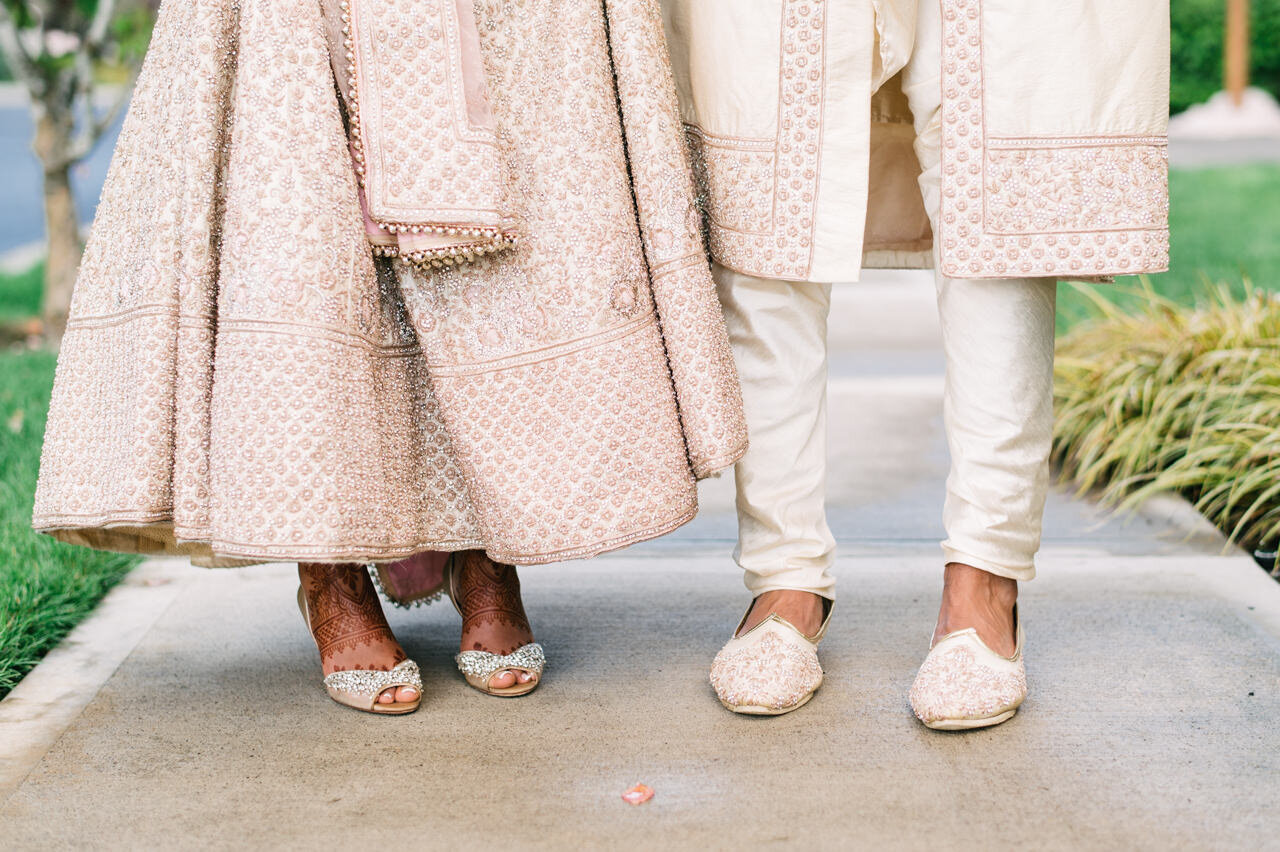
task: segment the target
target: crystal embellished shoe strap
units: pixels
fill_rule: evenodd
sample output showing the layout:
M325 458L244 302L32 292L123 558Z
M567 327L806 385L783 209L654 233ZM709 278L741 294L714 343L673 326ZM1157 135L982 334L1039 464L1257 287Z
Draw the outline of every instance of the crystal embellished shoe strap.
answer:
M529 643L507 655L496 655L488 652L471 650L459 653L455 658L459 670L464 674L483 679L490 677L493 673L505 669L522 669L540 675L545 667L546 661L544 649L539 643Z
M350 670L334 672L324 678L325 685L351 694L367 697L373 697L392 687L409 687L422 692L422 682L419 668L413 660L405 660L389 671L367 670Z

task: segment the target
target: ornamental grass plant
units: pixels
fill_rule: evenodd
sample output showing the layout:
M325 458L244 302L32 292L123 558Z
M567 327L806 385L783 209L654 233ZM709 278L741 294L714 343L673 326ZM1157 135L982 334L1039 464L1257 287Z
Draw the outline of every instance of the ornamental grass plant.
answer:
M1076 326L1059 340L1055 380L1056 421L1053 458L1065 478L1083 491L1099 491L1104 503L1122 511L1133 508L1157 492L1179 492L1235 543L1249 550L1273 549L1280 540L1280 294L1259 291L1246 284L1242 295L1223 285L1198 305L1190 308L1159 296L1144 279L1137 289L1144 307L1122 309L1090 288L1078 288L1094 300L1097 316Z

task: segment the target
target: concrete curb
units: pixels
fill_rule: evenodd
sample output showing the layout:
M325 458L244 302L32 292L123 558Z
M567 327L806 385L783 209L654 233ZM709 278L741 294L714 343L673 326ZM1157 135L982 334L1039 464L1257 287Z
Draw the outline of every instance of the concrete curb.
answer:
M1213 579L1213 588L1220 596L1240 609L1248 612L1273 639L1280 640L1280 585L1258 566L1251 557L1241 553L1236 557L1218 557L1213 565L1224 568Z
M69 727L178 596L196 576L184 560L160 559L143 562L106 596L95 611L78 626L26 676L0 704L0 807L19 788L28 774Z
M1227 537L1211 522L1197 511L1189 501L1176 493L1166 493L1152 496L1138 506L1134 513L1157 524L1166 526L1183 534L1182 543L1220 548L1223 555L1235 554L1249 556L1241 549L1228 543Z

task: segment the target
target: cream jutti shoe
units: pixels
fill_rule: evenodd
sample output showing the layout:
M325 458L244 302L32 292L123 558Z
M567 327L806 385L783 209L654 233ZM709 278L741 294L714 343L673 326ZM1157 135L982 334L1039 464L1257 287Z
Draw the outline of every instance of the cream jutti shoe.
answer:
M1015 651L1012 657L1004 657L991 650L972 627L950 633L934 643L919 671L909 694L910 703L915 714L927 727L940 730L962 730L996 725L1011 718L1026 697L1027 685L1023 656L1024 635L1016 604L1013 612L1015 624Z
M715 657L710 672L710 681L721 703L732 712L753 715L781 715L799 708L809 701L822 682L824 674L817 656L817 647L828 627L832 608L831 601L823 601L826 610L822 624L814 635L806 636L787 620L773 613L752 629L738 635L751 610L749 605L732 638Z

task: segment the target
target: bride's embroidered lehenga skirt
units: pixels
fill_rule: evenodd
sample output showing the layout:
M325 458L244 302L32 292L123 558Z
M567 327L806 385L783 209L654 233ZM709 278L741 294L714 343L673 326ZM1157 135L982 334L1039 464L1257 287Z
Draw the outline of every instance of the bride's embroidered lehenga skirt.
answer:
M112 550L186 554L202 564L227 565L269 560L390 561L424 550L484 549L498 561L528 564L589 555L668 532L696 513L695 480L735 462L747 442L736 376L704 256L656 0L477 0L475 7L501 149L509 162L524 236L517 250L428 274L372 255L366 238L322 13L316 0L166 0L105 187L79 279L57 371L33 525L63 540Z

